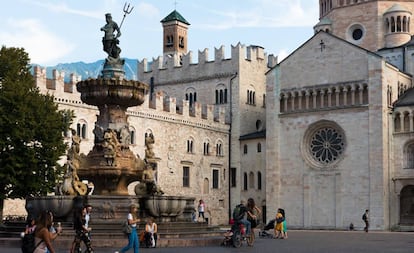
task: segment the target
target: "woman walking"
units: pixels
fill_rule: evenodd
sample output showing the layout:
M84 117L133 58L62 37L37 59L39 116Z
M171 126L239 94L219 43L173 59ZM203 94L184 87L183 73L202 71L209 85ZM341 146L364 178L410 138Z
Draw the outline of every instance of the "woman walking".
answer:
M130 211L127 216L128 224L132 227L132 231L131 232L128 236L128 245L127 245L119 251L123 253L127 251L132 248L134 249L134 253L138 253L139 251L139 241L137 231L137 223L141 221L140 220L137 215L137 211L138 211L137 205L133 204L130 207Z
M55 253L55 251L52 245L53 238L49 230L52 225L53 221L53 217L51 212L47 211L43 212L42 212L39 218L36 222L36 226L34 234L35 236L35 243L36 247L34 251L34 253L47 253L45 252ZM60 234L61 232L61 228L57 230L56 236Z

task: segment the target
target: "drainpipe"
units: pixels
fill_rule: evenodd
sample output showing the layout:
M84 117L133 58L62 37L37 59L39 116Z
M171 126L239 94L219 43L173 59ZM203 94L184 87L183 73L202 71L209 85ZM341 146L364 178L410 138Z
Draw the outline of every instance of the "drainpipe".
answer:
M228 155L229 153L228 160L229 167L228 174L228 181L229 179L228 188L228 199L229 209L228 213L229 221L230 221L232 213L231 200L231 168L232 170L231 161L231 150L232 126L232 119L233 121L232 114L232 86L233 80L237 77L238 73L236 72L231 76L229 84L229 100L230 120L229 139L229 144Z

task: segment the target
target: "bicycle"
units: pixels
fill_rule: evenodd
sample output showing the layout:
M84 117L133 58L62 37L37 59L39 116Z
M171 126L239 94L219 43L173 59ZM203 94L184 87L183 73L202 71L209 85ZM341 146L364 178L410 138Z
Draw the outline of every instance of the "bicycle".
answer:
M246 229L243 224L239 221L236 221L232 226L232 233L233 231L232 240L233 246L237 248L241 247L243 241L246 239L248 247L249 246L253 246L255 238L254 232L252 230L249 236L246 236Z

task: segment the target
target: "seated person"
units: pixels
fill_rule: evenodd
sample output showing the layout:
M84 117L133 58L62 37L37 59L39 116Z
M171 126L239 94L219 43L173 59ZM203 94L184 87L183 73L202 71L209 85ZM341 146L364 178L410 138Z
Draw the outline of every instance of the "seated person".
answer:
M154 219L153 217L149 217L147 220L147 222L145 228L145 244L147 248L151 247L154 248L156 247L157 239L157 225L154 221Z

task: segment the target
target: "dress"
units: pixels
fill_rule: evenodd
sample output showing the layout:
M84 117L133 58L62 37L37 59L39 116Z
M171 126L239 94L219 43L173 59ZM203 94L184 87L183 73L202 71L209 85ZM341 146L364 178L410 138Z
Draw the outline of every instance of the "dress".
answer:
M34 251L33 253L45 253L47 252L47 248L45 243L43 240L39 245L39 242L43 239L36 237L35 238L35 245L38 245Z
M277 213L276 217L276 221L275 230L278 231L282 231L283 229L283 215L281 213Z

